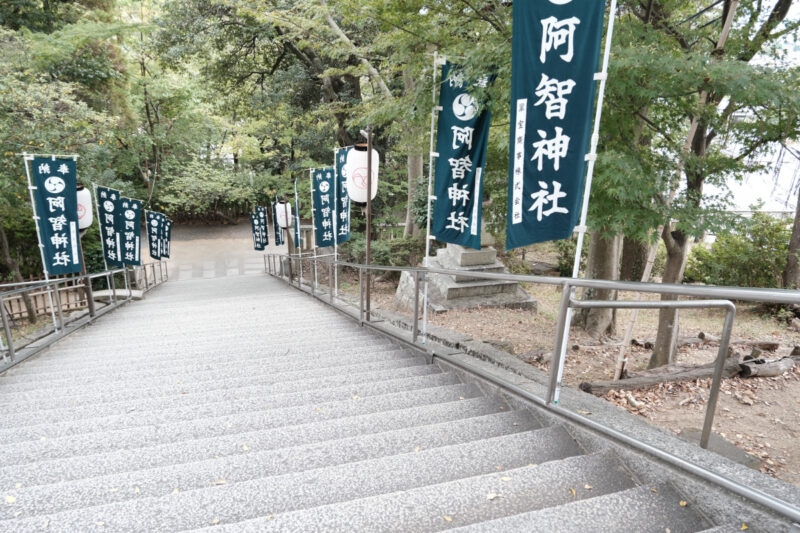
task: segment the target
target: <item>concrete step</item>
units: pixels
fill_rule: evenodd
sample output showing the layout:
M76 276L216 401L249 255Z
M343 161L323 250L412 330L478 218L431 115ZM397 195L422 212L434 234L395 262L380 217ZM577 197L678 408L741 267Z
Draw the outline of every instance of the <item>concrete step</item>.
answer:
M463 533L495 532L548 533L555 531L570 533L621 531L634 531L638 533L693 533L708 528L709 524L690 504L680 505L683 498L667 485L655 488L641 487L549 508L475 524L454 530Z
M277 432L277 428L307 424L363 415L424 407L440 403L450 403L444 409L458 409L453 403L462 399L477 398L483 395L475 385L452 385L426 389L398 392L390 394L356 399L226 415L167 424L153 423L148 425L116 430L96 430L89 433L64 435L59 437L48 435L46 427L41 427L42 434L34 440L5 444L3 450L3 465L14 465L79 455L88 455L127 449L133 449L196 439L237 434L258 430L269 430ZM494 407L494 412L507 410L508 406L499 400L485 400ZM413 416L412 412L402 416Z
M51 391L76 389L81 396L83 391L100 390L123 390L136 382L149 388L178 384L198 383L218 380L222 377L251 376L269 382L276 381L269 376L305 372L311 374L324 368L334 372L343 367L356 367L360 365L386 365L409 366L426 363L424 357L401 350L336 356L327 355L291 356L235 362L222 373L220 364L204 364L201 358L193 363L164 370L150 369L123 371L116 374L95 376L90 369L75 374L71 379L45 379L38 382L35 376L29 376L0 379L0 400L15 397L19 400L40 397L48 397Z
M286 513L274 512L266 505L257 519L235 523L226 516L218 517L224 527L214 531L233 532L332 531L365 532L432 532L557 505L631 488L635 485L629 474L614 456L608 453L589 455L578 455L559 460L515 468L507 468L473 477L419 487L402 492L396 492ZM593 487L591 491L584 489L585 484ZM574 496L570 488L576 489Z
M394 492L495 472L499 468L514 468L552 458L563 457L565 452L554 442L544 451L531 431L410 453L235 483L223 483L209 479L205 489L182 491L159 497L135 497L131 500L6 521L8 526L19 532L40 530L44 518L50 521L51 530L93 531L101 521L106 531L176 531L209 525L216 520L223 522L234 522L262 516L266 513L279 513ZM550 478L548 482L555 483L557 478Z
M314 380L299 392L290 392L215 402L206 402L201 396L196 399L199 403L173 408L157 408L147 411L116 409L112 414L93 416L90 409L83 418L0 429L0 442L11 443L38 440L42 437L51 438L156 425L160 426L209 418L217 418L225 416L240 416L254 413L291 408L301 408L336 402L352 402L405 392L434 390L438 388L458 387L459 380L452 374L431 374L397 379L387 379L373 383L352 384L328 389L317 389L312 385L321 380Z
M325 468L423 450L427 451L531 430L534 422L529 416L513 413L502 413L430 426L424 426L274 450L258 450L245 443L246 452L217 458L207 457L200 461L179 463L156 468L98 476L91 469L83 472L88 478L46 485L16 489L14 485L4 490L16 499L16 505L0 507L0 520L43 514L84 507L89 502L93 505L118 502L141 497L157 497L170 495L176 486L185 491L212 486L222 478L228 484L293 473ZM569 442L569 436L560 426L538 430L535 439L541 442Z
M453 279L452 284L444 284L440 288L447 299L453 299L493 295L501 293L516 293L518 285L516 282L508 281L494 281L490 280L457 282Z
M349 417L321 422L251 431L228 435L216 436L127 450L123 449L82 456L72 456L0 468L0 490L10 490L18 484L27 487L162 467L212 458L235 456L249 452L276 450L324 442L342 442L346 439L390 439L395 431L402 438L418 441L415 447L426 438L434 439L440 436L454 439L485 429L499 435L510 432L509 427L519 431L539 428L542 424L530 413L518 411L498 411L496 403L488 401L484 398L474 398L455 402L416 408L416 414L409 409Z
M10 414L1 420L0 435L3 430L46 424L57 425L109 417L124 416L128 424L133 425L138 418L144 425L150 420L186 420L203 416L207 413L224 414L235 412L347 399L357 395L363 397L382 394L392 391L408 390L460 383L455 376L443 373L433 365L418 365L407 367L362 371L355 371L330 376L252 385L235 388L213 386L209 391L199 390L193 393L152 396L122 401L102 402L88 405Z

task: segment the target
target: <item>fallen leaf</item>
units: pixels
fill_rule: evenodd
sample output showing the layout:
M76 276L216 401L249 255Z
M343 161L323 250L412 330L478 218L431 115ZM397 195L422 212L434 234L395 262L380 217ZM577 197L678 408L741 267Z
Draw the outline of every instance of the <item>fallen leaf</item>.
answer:
M97 521L96 524L98 526L103 526L106 524L102 521Z
M219 518L215 518L215 519L211 521L211 525L216 525L220 523L220 519Z
M223 478L221 478L215 481L215 485L222 485L227 484L227 481Z
M22 486L22 484L20 483L16 483L15 486L16 489L20 489Z
M653 488L651 488L651 492L654 493L658 493L657 489Z
M587 484L585 484L584 487L586 490L591 490L593 487L591 485Z
M420 450L420 446L416 446L414 449L415 452L419 452Z
M108 490L112 493L114 493L118 491L118 488L114 487L112 488L111 488Z
M745 524L747 523L742 523L741 530L746 530L750 528Z
M500 495L496 493L488 493L487 496L487 500L493 500L499 497L500 497Z
M49 518L48 520L46 520L42 527L45 529L49 527L50 522Z
M135 494L139 494L141 491L140 492L140 488L139 486L135 486L134 491Z
M445 515L443 518L448 522L452 522L452 518L449 516Z
M11 495L5 495L5 502L8 504L13 504L17 501L15 497Z
M679 502L679 504L681 507L685 507L687 506L687 502L682 500L682 501Z
M512 478L507 476L505 476L501 478L502 481L507 482L512 480Z
M583 415L588 415L593 414L589 411L587 411L579 409L578 408L577 413Z
M243 451L249 451L249 447L245 444L243 444L242 447Z
M576 493L575 489L570 487L569 489L574 499L575 496L576 498Z
M175 489L171 492L174 494L178 494L179 493L179 489L177 488L173 488Z
M358 400L361 398L357 395L355 395L351 398L353 398L353 400Z
M274 515L270 514L272 515L268 515L267 518L269 520L270 520L274 519Z

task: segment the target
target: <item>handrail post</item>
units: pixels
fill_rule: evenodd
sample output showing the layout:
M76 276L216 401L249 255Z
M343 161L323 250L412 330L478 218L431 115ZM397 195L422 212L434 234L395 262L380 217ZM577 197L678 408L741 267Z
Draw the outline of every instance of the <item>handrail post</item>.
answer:
M59 292L58 283L50 286L53 291L57 307L57 313L59 326L59 330L63 333L64 325L63 313L62 308L61 298Z
M127 265L123 265L123 278L124 282L125 290L127 294L127 300L130 300L132 297L132 291L130 286L130 282L128 278L128 274Z
M571 287L568 282L563 285L562 291L562 296L559 308L556 330L556 340L550 364L550 381L546 399L546 403L550 404L554 403L556 388L560 385L558 382L558 372L561 362L562 346L565 341L565 328L569 328L569 324L567 318L569 308L571 293Z
M364 321L364 310L363 277L363 268L359 265L359 322L363 327Z
M311 258L311 259L313 266L313 279L310 283L311 287L311 291L312 297L316 295L315 291L315 287L317 283L317 262L316 257Z
M147 292L149 287L147 272L146 265L141 268L143 274L144 280L144 292Z
M107 281L107 286L111 293L111 297L110 301L113 305L117 303L115 286L114 274L113 271L107 271L106 277Z
M412 342L416 343L418 335L419 307L419 286L420 278L418 270L414 270L414 308L413 315L412 338Z
M700 442L701 448L707 448L713 423L723 373L732 331L736 309L734 304L730 303L727 312L720 340L720 345L714 371L712 383L709 392L709 398L706 410L704 424L701 435Z
M333 261L330 261L328 265L329 287L329 301L332 306L333 304L334 292L333 269Z
M6 339L8 346L8 352L10 360L13 361L15 356L15 352L13 344L13 340L12 336L9 322L6 309L5 308L5 304L2 298L0 298L0 317L2 317L2 323ZM7 360L4 354L3 356L3 360Z

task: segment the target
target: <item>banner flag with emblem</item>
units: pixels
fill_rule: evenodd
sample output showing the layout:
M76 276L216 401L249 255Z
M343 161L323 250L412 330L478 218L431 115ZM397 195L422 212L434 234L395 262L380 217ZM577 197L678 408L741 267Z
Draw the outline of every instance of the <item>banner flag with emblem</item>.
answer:
M316 242L316 247L326 247L334 245L334 211L336 199L336 190L334 186L334 168L322 168L313 171L313 192L312 196L313 200L314 219Z
M96 188L98 216L101 241L103 252L107 265L111 267L123 267L122 255L122 246L120 230L119 209L120 209L119 202L121 195L120 191L113 189L99 186Z
M140 236L141 228L142 202L139 200L123 197L121 197L119 202L120 210L120 219L119 226L121 230L121 239L123 255L122 259L125 265L141 266L141 240Z
M344 174L348 155L352 147L348 147L336 150L335 161L335 179L336 183L335 218L336 239L337 245L350 241L350 217L351 211L350 198L347 192L347 178Z

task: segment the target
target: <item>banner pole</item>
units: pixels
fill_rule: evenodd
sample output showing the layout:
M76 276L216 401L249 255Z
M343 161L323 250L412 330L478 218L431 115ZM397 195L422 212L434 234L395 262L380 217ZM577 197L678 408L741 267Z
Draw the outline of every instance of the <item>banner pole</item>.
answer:
M312 228L313 250L313 259L314 269L313 276L314 276L313 283L314 290L318 289L317 266L317 251L316 228L316 224L314 198L314 194L315 190L313 180L314 169L309 169L310 194L311 196Z
M578 237L572 273L572 278L577 278L579 274L581 254L586 229L586 222L588 211L589 198L591 189L599 139L599 131L602 114L602 108L607 77L609 58L614 28L617 0L611 0L602 67L601 73L595 73L594 80L600 82L598 92L593 131L591 139L590 151L585 158L588 163L586 180L583 198L580 222L578 228ZM563 375L563 371L572 315L572 308L568 306L563 331L556 334L562 334L561 352L558 356L559 363L553 400L553 404L558 404L560 390ZM571 296L574 296L575 288L571 288Z
M35 222L38 245L43 268L44 278L48 285L48 297L52 320L56 334L59 330L56 319L52 294L52 290L49 284L50 280L46 264L44 253L44 244L42 243L39 225L39 217L37 213L35 198L33 192L35 188L32 183L28 161L33 161L34 156L29 154L23 153L23 157L32 209L34 222Z
M302 245L300 229L299 200L297 186L297 180L295 177L294 184L295 216L294 217L294 226L296 241L296 250L298 258L299 270L299 283L298 287L302 287L303 281Z
M434 159L436 156L434 150L435 119L439 110L436 104L436 91L437 69L439 65L445 60L444 55L440 60L438 56L438 52L434 50L433 57L432 111L431 112L430 135L429 162L429 166L426 202L427 206L426 225L426 235L424 265L425 269L429 267L431 232L431 202L436 199L432 194L432 184L434 168ZM426 344L427 336L428 287L429 287L428 276L426 272L423 288L423 320L421 338L421 343Z
M334 207L333 211L334 219L333 225L334 231L334 264L338 262L338 206L340 199L338 196L339 192L338 171L338 163L337 159L339 150L335 147L333 150L334 159L333 169L334 175ZM338 296L338 265L334 265L334 280L328 279L329 285L333 284L332 287L335 295Z

